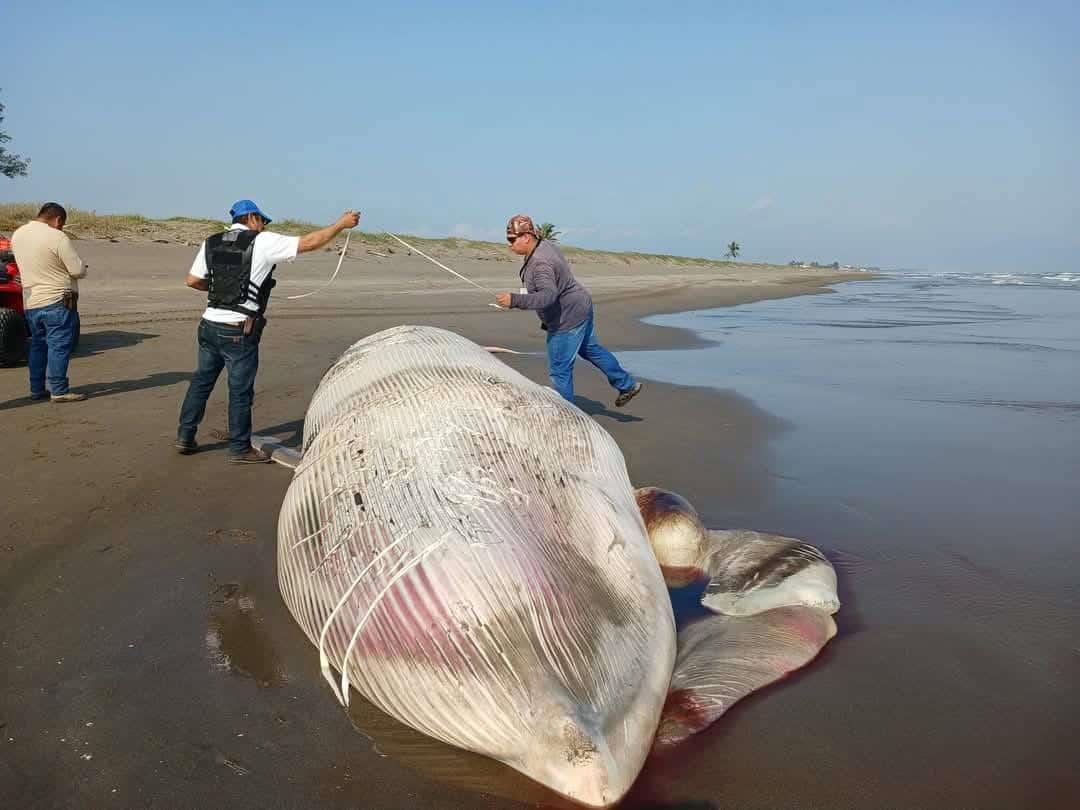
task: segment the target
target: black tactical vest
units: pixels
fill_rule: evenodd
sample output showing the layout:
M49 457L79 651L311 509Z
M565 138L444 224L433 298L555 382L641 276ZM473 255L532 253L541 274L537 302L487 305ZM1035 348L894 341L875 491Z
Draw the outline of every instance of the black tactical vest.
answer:
M234 229L209 237L205 244L205 259L208 272L209 297L208 302L211 307L235 311L245 315L260 316L265 312L272 288L277 284L272 277L274 266L261 286L251 282L252 259L257 231ZM252 310L244 306L250 297L257 302L257 310Z

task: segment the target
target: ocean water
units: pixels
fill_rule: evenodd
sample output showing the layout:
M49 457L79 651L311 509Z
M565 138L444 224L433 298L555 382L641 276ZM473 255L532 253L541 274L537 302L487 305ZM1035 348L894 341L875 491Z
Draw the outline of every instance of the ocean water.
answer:
M1080 787L1073 759L1080 734L1080 702L1074 689L1080 675L1080 274L898 274L839 285L830 293L652 318L648 322L690 329L714 343L701 349L620 353L620 360L641 377L735 392L777 419L761 453L767 482L763 496L746 503L719 491L696 504L711 527L769 530L806 539L822 547L835 563L841 583L840 636L796 684L766 695L743 714L731 713L732 729L708 734L673 767L671 794L731 806L758 806L764 788L747 771L765 768L773 806L1074 806ZM715 778L695 777L701 767L734 758L747 763Z

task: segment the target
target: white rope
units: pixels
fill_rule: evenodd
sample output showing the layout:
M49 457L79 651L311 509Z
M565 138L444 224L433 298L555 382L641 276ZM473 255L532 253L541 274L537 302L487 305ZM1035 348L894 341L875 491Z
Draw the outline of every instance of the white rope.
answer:
M411 559L407 565L396 573L376 596L361 619L351 637L342 657L342 667L340 689L340 693L336 695L344 707L349 705L349 684L348 665L351 652L371 615L398 580L407 575L448 539L453 536L454 531L447 531L438 540L421 550Z
M287 296L287 300L295 300L308 297L323 291L329 287L336 278L341 268L343 260L347 252L352 230L346 231L346 240L334 272L326 283L322 286L309 292L297 295Z
M389 236L410 250L416 253L447 272L475 287L493 296L498 295L495 291L470 279L438 261L394 234L387 232ZM346 232L346 239L336 267L328 281L319 288L302 294L286 296L286 300L293 300L302 299L316 294L325 290L334 282L340 271L343 260L347 252L352 230ZM489 306L500 310L505 309L496 303L489 303Z
M411 535L416 529L411 529L404 535L396 540L378 553L356 577L327 617L320 632L318 643L320 667L323 676L331 687L335 696L341 704L345 705L346 701L342 696L330 670L329 656L326 650L326 637L332 624L338 613L364 577L386 554ZM342 661L343 670L347 665L347 661Z
M394 234L387 232L387 235L394 239L408 249L415 252L437 266L469 284L494 296L497 294L495 291L480 284L470 279L438 261ZM491 303L488 305L498 309L504 309L497 304Z
M522 356L538 356L545 353L539 352L524 352L496 346L485 346L484 349L490 353L494 354L503 353Z

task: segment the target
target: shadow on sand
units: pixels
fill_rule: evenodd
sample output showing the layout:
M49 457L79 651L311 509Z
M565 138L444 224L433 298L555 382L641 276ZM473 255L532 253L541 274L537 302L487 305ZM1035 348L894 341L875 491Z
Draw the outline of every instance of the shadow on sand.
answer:
M627 423L643 421L642 418L628 413L611 410L603 403L577 394L574 399L574 404L587 414L594 417L603 417L611 419L618 422Z
M171 385L187 381L190 376L190 372L177 372L158 372L144 377L74 386L70 390L76 393L83 393L90 397L94 398ZM35 405L45 406L50 404L49 400L33 401L28 395L22 397L0 402L0 411Z
M263 428L255 427L253 434L265 437L271 437L282 446L291 449L299 450L302 443L304 419L294 420ZM196 452L200 453L224 449L229 446L230 438L227 428L207 428L204 422L198 435L199 446ZM205 443L203 436L215 439L214 443Z
M156 372L140 378L136 378L76 386L71 390L95 398L164 386L168 386L187 381L190 377L190 372L173 372Z
M71 356L76 357L84 357L99 354L109 350L128 347L137 345L146 340L159 337L159 334L118 330L104 330L93 332L86 332L81 335L78 346Z

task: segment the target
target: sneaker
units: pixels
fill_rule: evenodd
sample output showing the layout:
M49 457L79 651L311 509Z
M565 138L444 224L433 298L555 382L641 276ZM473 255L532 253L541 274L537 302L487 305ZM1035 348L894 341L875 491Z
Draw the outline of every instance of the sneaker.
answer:
M253 447L252 446L249 450L241 454L229 454L227 457L227 462L233 464L248 464L267 463L271 461L271 456Z
M198 450L198 443L193 439L183 439L179 438L174 441L174 448L181 454L186 455L194 453Z
M620 393L615 402L615 406L620 408L624 406L643 389L642 383L638 382L630 389Z
M33 401L43 401L51 398L51 393L47 390L40 393L31 393L29 398Z
M68 392L57 395L50 395L51 401L55 403L59 402L60 403L83 401L87 399L87 394Z

